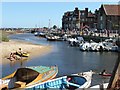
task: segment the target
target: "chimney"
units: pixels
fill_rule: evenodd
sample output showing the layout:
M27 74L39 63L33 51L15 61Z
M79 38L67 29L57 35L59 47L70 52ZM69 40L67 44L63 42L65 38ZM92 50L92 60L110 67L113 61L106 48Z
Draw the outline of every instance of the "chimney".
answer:
M88 8L85 8L85 11L88 12Z
M88 15L88 8L85 8L86 18Z
M78 7L76 7L75 9L77 12L78 8Z

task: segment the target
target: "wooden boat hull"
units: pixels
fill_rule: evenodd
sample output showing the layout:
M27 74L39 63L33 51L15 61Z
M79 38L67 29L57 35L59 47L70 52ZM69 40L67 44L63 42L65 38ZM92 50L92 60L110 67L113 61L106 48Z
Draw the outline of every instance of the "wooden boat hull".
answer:
M35 84L44 82L53 78L55 78L56 74L57 76L58 71L58 67L56 66L47 67L43 66L35 66L33 67L22 68L16 69L18 70L13 73L1 79L3 83L0 84L5 84L3 85L10 89L15 88L24 88L32 85L36 85ZM5 83L6 80L10 80L9 81ZM40 69L39 67L40 67L42 68ZM37 71L38 69L39 73Z
M29 90L29 88L32 89L36 90L41 89L53 88L62 89L72 89L73 90L79 88L88 88L91 84L91 80L93 72L92 71L86 72L85 72L77 74L73 74L69 76L65 76L50 80L47 81L39 84L33 85L29 87L26 88ZM71 78L71 80L68 79Z

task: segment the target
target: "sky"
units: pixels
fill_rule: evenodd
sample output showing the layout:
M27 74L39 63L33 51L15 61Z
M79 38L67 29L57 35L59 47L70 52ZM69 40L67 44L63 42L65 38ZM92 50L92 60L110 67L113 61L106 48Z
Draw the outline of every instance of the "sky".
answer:
M119 4L116 2L10 2L4 1L6 2L2 2L2 21L1 19L2 23L0 26L0 27L5 28L25 28L44 27L48 27L50 22L50 26L57 25L59 27L63 26L62 25L62 17L65 12L70 11L72 11L76 8L74 7L78 7L79 10L84 10L82 9L89 8L93 13L95 9L99 9L102 3L103 4Z

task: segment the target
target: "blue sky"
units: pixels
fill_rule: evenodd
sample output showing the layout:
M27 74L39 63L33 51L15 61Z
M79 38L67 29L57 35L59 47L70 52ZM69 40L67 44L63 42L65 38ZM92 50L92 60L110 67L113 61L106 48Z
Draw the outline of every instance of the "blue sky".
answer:
M2 2L2 27L35 27L37 25L39 27L44 27L44 26L48 27L49 21L50 18L50 24L51 26L56 25L60 27L61 27L62 23L62 16L66 11L70 11L74 10L75 7L77 7L81 10L87 7L90 8L88 9L94 12L94 10L99 8L101 4L117 4L117 2L105 2L107 3L101 2Z

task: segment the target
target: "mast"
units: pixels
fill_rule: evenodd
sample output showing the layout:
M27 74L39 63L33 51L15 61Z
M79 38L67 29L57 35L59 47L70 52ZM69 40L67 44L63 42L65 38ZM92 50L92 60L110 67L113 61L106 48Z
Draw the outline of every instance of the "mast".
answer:
M50 18L49 20L48 29L50 29Z

